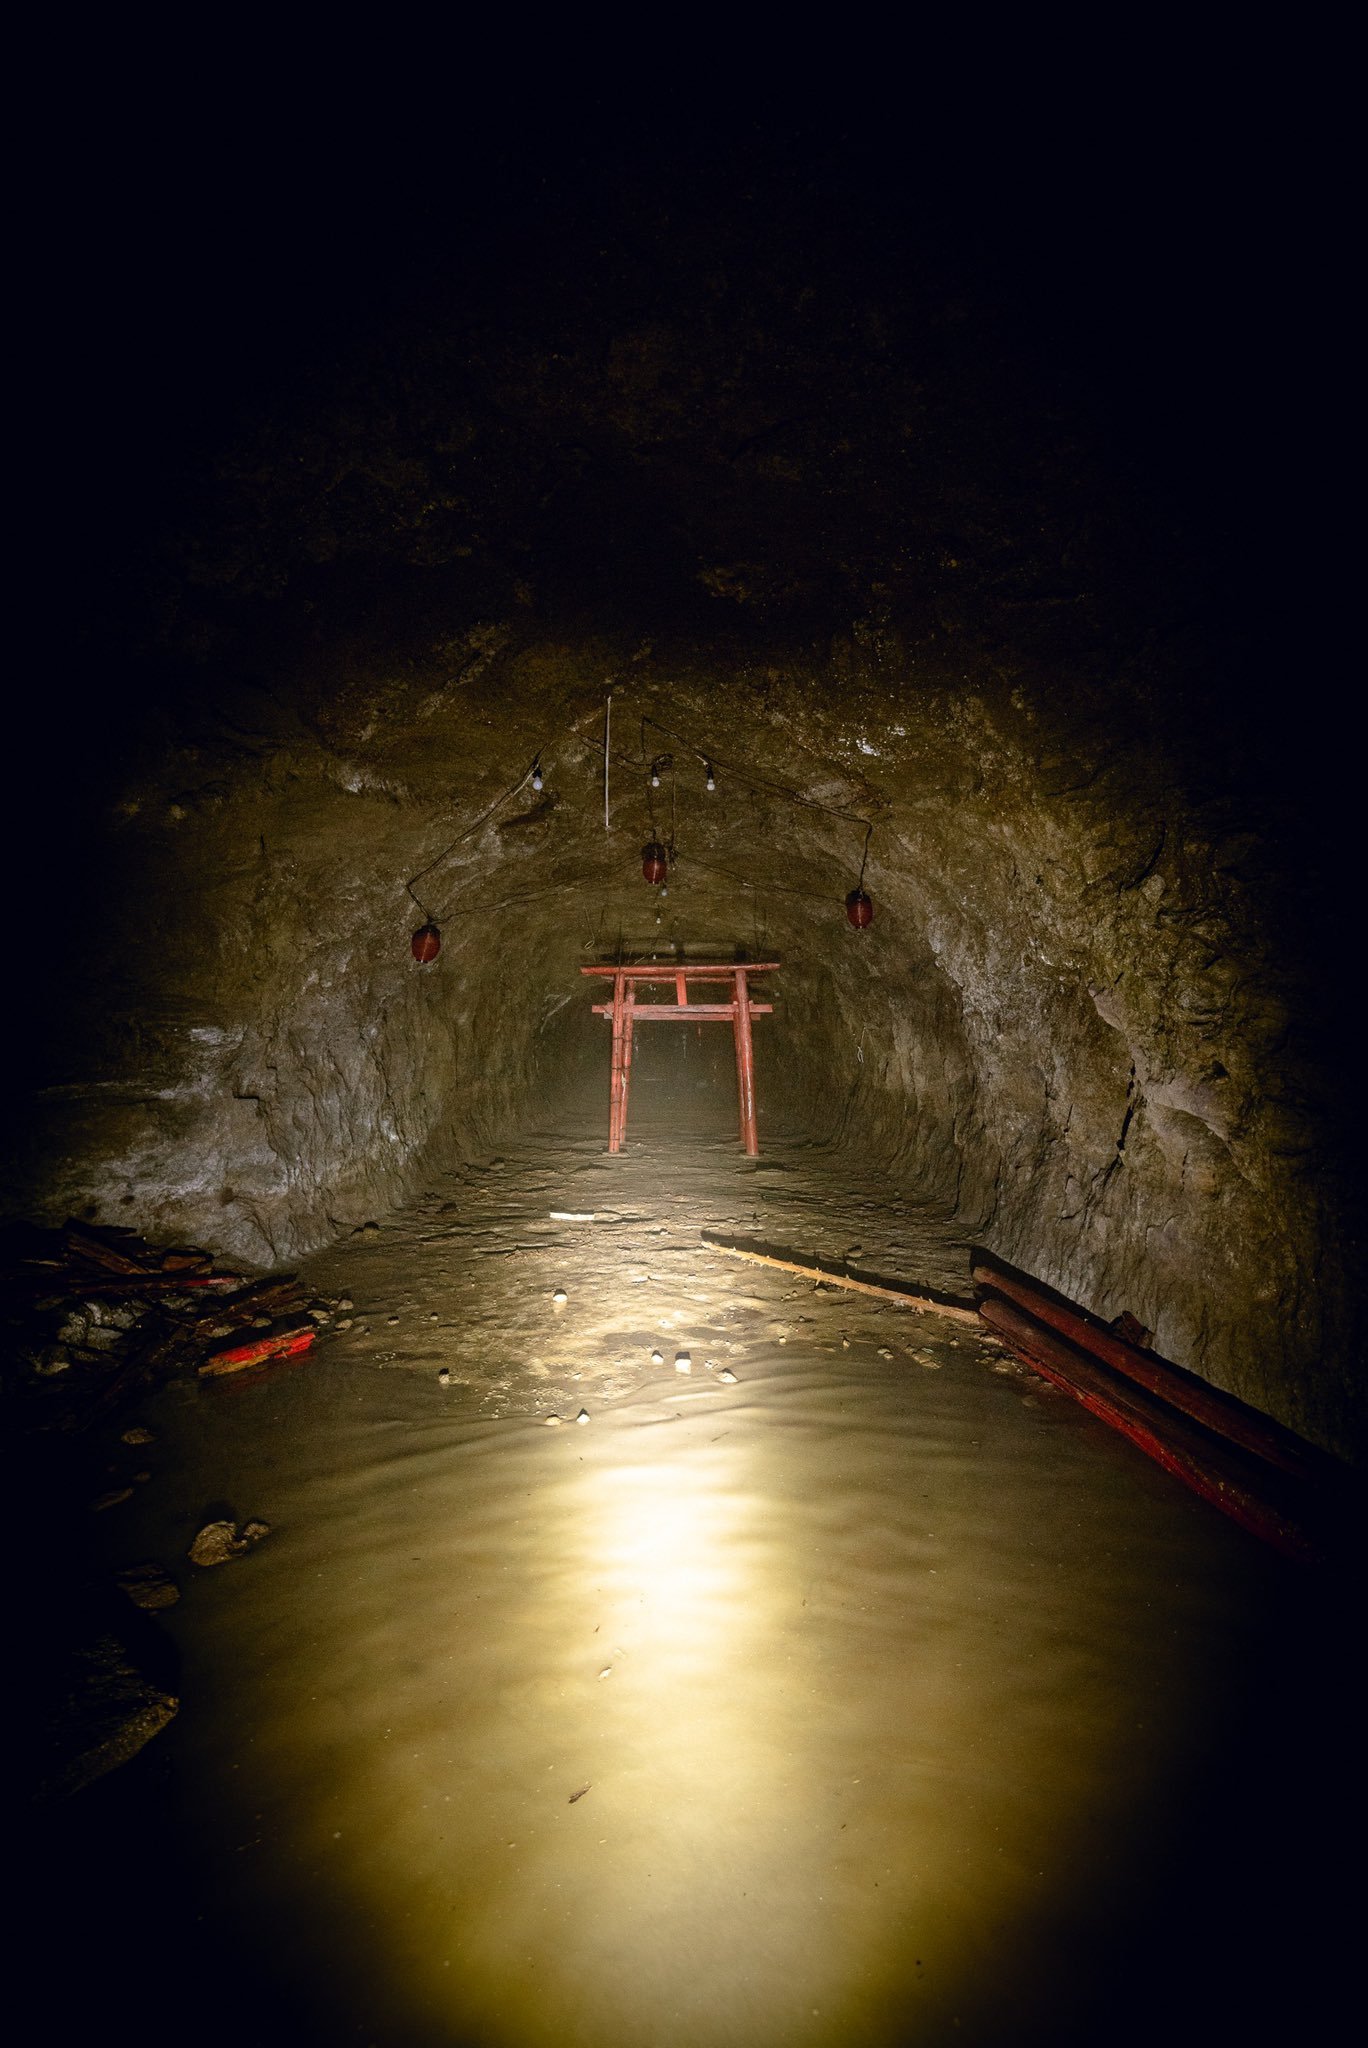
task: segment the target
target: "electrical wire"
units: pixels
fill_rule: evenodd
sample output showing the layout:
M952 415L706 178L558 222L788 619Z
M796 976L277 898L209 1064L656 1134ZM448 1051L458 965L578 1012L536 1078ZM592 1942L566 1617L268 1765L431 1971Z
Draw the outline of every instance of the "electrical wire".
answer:
M769 781L728 761L705 742L666 727L645 713L641 720L641 762L647 764L646 730L648 726L687 749L702 763L722 768L745 787L775 795L799 807L872 828L872 821L862 812L824 804L785 785Z
M677 855L677 785L672 754L647 755L647 727L684 748L708 767L723 770L743 788L767 794L818 815L864 826L865 834L857 888L863 888L875 820L861 812L828 804L738 766L705 741L669 728L646 713L640 723L640 760L634 763L629 756L611 756L624 766L647 769L647 806L652 839L660 837L649 774L663 770L670 774L671 821L667 852L672 867ZM416 886L445 864L459 848L473 838L504 805L520 794L532 779L543 757L576 737L583 726L600 718L598 708L539 746L522 772L428 863L405 881L404 888L426 922L435 924L456 917L496 911L556 894L575 892L579 885L551 886L493 903L485 902L462 909L453 909L454 898L436 912L418 895ZM692 855L690 863L748 888L756 887L751 879ZM766 889L820 901L819 892L779 883L767 883ZM609 758L610 711L604 711L605 821L607 825L606 783Z
M591 716L597 722L597 709L587 717L577 720L538 749L521 775L497 797L427 865L408 878L403 886L427 922L436 923L453 914L449 905L439 912L432 911L416 893L415 885L434 872L463 844L473 837L503 805L521 792L537 771L543 756L576 736Z

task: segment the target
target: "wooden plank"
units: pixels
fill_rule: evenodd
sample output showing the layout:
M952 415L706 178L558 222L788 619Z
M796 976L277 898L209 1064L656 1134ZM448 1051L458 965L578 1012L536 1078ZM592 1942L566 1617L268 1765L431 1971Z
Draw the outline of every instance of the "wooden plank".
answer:
M130 1276L142 1276L161 1271L161 1259L148 1248L148 1255L140 1259L131 1257L109 1245L99 1238L84 1231L74 1223L68 1222L62 1231L67 1246L72 1253L110 1272Z
M634 1034L636 1007L635 984L628 982L624 993L619 1106L619 1149L625 1141L628 1114L631 1072L634 1049Z
M682 969L676 961L663 966L657 963L614 966L582 966L580 972L585 976L627 977L632 979L667 983L675 980L677 974L682 971L688 979L732 979L736 970L736 963L685 964ZM757 963L740 963L748 973L779 971L781 962Z
M705 1228L701 1234L706 1245L741 1259L886 1300L919 1312L931 1312L979 1328L980 1318L978 1310L887 1281L859 1277L843 1262L822 1260L815 1255L803 1261L771 1248L726 1238Z
M203 1362L198 1368L199 1376L210 1377L231 1374L269 1359L295 1357L312 1348L317 1338L317 1329L307 1328L266 1336L255 1342L218 1351Z
M1035 1370L1129 1440L1173 1476L1239 1524L1285 1554L1304 1562L1314 1561L1322 1548L1312 1530L1317 1512L1306 1488L1235 1450L1232 1446L1087 1356L1003 1298L989 1295L979 1307L983 1321Z
M980 1258L971 1268L975 1283L1010 1300L1131 1381L1245 1451L1300 1479L1315 1480L1324 1470L1329 1455L1304 1442L1276 1422L1182 1368L1125 1340L1088 1312L1027 1276Z
M679 1020L684 1021L732 1021L735 1014L735 1003L719 1004L690 1003L685 1005L643 1004L634 1005L634 1016L639 1021ZM751 1002L748 1007L751 1016L773 1013L773 1006ZM592 1005L593 1014L612 1016L613 1005Z
M621 1149L621 1125L623 1004L624 981L621 976L615 977L613 1003L604 1011L612 1018L612 1041L610 1079L610 1117L609 1152L616 1154Z
M732 1006L734 1041L738 1081L739 1120L741 1141L748 1156L758 1156L758 1137L756 1121L754 1055L749 994L745 969L738 967L735 974L735 999Z

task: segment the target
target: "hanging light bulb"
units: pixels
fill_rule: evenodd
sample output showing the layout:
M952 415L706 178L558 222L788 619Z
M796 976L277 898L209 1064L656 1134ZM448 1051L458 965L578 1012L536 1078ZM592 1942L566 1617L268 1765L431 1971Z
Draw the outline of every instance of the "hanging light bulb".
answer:
M534 791L540 793L544 785L543 775L539 756L533 766L531 778L531 785Z
M668 870L668 859L666 849L660 842L653 840L642 848L642 871L644 879L653 886L662 883L666 880Z
M857 929L864 929L872 922L874 911L872 898L861 888L857 887L848 894L845 900L846 915L851 925Z
M423 965L429 964L436 959L441 949L441 935L436 923L429 922L414 931L411 937L411 952L416 961Z
M705 790L711 794L716 788L716 779L713 765L709 762L705 762Z

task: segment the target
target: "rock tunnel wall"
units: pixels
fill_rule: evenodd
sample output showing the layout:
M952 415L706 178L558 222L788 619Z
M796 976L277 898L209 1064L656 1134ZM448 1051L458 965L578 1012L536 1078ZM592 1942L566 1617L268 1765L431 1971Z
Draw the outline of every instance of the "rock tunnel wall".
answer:
M102 379L72 367L52 408L54 617L80 613L62 669L40 649L47 722L27 800L9 807L29 1049L14 1076L30 1104L4 1197L13 1211L93 1214L265 1263L284 1261L420 1188L426 1174L593 1080L578 967L618 948L779 957L785 965L759 1053L764 1112L868 1154L978 1238L1108 1317L1130 1309L1164 1352L1329 1444L1361 1443L1350 1027L1325 978L1344 931L1324 721L1299 715L1309 613L1289 575L1304 498L1272 490L1264 418L1285 371L1267 322L1222 299L1205 218L1185 208L1152 242L1145 290L1111 217L1073 239L1055 201L1013 226L1006 192L940 223L875 136L848 152L820 126L799 148L710 138L679 167L638 134L638 161L480 157L481 180L424 226L405 190L406 260L386 218L367 258L344 208L308 290L289 209L262 207L233 294L200 227L147 249L139 303L120 306ZM678 841L668 900L644 888L639 848L653 834ZM858 934L842 918L868 826L874 926ZM441 960L419 971L407 936L428 911L443 924ZM602 722L614 692L611 831L602 825ZM1277 641L1276 596L1285 584L1296 633ZM663 750L675 761L653 799L645 768Z
M221 702L209 729L132 772L104 812L100 937L81 974L103 996L56 1033L10 1205L51 1218L77 1211L263 1264L286 1262L411 1194L434 1172L588 1085L606 1044L587 1035L581 964L627 952L780 958L775 1014L760 1031L762 1107L817 1141L859 1148L981 1241L1109 1318L1128 1308L1154 1331L1157 1348L1320 1439L1343 1447L1353 1432L1341 1380L1322 1366L1348 1343L1347 1307L1332 1277L1336 1221L1318 1178L1314 1102L1299 1083L1269 939L1249 907L1246 838L1214 842L1159 760L1058 749L1023 690L976 693L885 660L876 674L657 673L611 649L529 641L461 673L458 663L357 688L331 719L282 711L292 694L257 688ZM677 747L660 796L647 799L636 722L645 710L707 740L720 765L713 797L689 748ZM679 854L664 900L640 879L640 848L668 797ZM415 893L443 917L440 961L420 970L407 950L418 912L404 881L436 859ZM841 907L862 857L861 815L874 821L866 879L878 909L868 932L852 930ZM602 704L616 665L617 731L612 832L602 822ZM513 787L541 752L547 790Z

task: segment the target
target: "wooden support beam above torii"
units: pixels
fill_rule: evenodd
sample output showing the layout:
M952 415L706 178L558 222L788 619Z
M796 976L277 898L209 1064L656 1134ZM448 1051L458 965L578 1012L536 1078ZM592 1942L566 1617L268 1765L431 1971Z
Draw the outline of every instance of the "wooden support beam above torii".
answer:
M772 1005L752 1001L747 978L752 974L776 971L780 963L739 963L603 966L581 968L583 975L613 979L612 1002L594 1005L595 1014L608 1016L612 1023L609 1151L620 1152L625 1138L634 1028L637 1021L730 1021L733 1028L737 1067L740 1137L749 1156L758 1156L752 1017L772 1013ZM722 1001L689 1002L688 982L731 982L730 999ZM675 999L673 1003L637 1003L637 984L673 984Z

